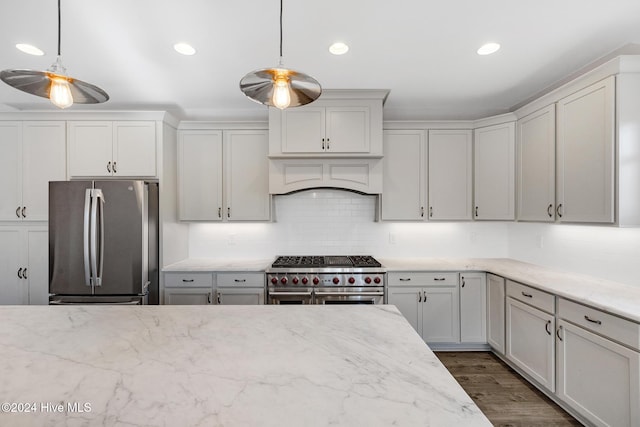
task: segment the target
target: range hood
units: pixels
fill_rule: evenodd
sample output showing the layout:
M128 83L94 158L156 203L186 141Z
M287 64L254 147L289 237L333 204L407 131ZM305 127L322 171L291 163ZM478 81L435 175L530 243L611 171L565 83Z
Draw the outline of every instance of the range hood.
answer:
M347 190L365 194L382 194L382 159L360 158L342 158L338 159L316 158L296 159L269 159L269 193L274 194L285 194L297 191L318 188L334 188Z

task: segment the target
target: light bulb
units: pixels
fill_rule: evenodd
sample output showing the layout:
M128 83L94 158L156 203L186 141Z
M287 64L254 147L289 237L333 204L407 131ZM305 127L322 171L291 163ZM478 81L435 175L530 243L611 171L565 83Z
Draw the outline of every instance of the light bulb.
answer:
M52 103L56 106L62 109L70 107L73 103L73 99L68 81L64 78L59 77L55 76L50 76L51 84L49 96Z
M286 108L290 105L291 99L290 94L290 90L288 78L284 75L277 75L274 82L272 102L274 106L282 110Z

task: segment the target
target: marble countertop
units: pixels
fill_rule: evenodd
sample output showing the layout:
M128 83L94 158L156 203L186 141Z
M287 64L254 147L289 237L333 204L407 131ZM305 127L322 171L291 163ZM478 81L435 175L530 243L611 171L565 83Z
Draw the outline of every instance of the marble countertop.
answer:
M274 258L264 259L221 258L211 259L213 258L190 258L168 265L161 270L164 272L188 272L211 271L232 271L255 272L262 272L273 263Z
M560 271L528 263L510 259L490 258L402 258L394 259L378 259L386 267L388 272L419 271L486 271L578 302L592 306L640 323L640 287L611 281L580 274Z
M22 404L22 413L9 413L5 404L0 414L0 425L55 426L105 425L150 426L447 426L491 426L489 422L394 306L155 306L133 307L103 306L0 306L0 379L0 402ZM30 412L25 414L25 404L29 404Z

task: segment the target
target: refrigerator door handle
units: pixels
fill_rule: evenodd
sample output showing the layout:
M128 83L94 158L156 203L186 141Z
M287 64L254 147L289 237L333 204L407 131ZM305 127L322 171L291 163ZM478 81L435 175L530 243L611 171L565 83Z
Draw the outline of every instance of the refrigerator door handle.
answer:
M104 233L103 210L104 197L102 191L99 189L92 189L91 219L91 269L93 273L94 285L97 286L101 286L103 262L104 242Z
M92 286L92 276L90 268L90 224L91 194L92 189L86 189L85 195L84 218L83 238L84 246L84 260L85 282L86 286Z

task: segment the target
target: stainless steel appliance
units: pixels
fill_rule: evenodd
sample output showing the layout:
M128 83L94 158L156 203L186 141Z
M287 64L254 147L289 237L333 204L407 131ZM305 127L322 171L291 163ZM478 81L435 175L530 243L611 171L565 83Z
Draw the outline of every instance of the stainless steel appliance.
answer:
M69 181L49 183L49 304L149 304L158 304L158 184L141 181Z
M279 256L266 271L267 300L269 304L380 304L385 302L386 284L386 271L377 260L370 256Z

